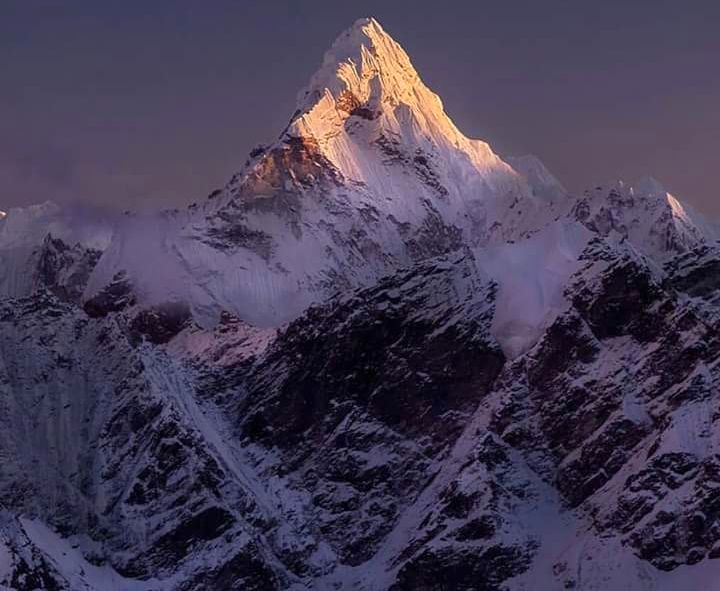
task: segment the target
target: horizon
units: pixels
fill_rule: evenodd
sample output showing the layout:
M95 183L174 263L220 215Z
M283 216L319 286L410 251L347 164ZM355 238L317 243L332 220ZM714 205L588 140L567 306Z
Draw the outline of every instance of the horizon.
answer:
M181 207L200 201L236 173L252 147L277 136L292 112L295 94L305 85L338 34L361 17L372 16L406 50L424 82L442 98L446 112L466 136L484 140L502 157L534 154L574 194L621 179L630 185L647 175L658 179L675 197L716 218L720 209L707 172L720 145L720 121L711 109L688 109L686 104L711 104L720 98L720 84L702 75L703 64L710 64L720 47L716 39L705 38L701 10L680 21L638 16L636 7L622 11L629 29L643 21L647 27L634 32L642 37L656 34L670 23L677 29L673 40L675 61L667 61L667 47L653 46L635 62L613 68L608 60L622 51L629 39L622 26L605 51L584 47L568 62L548 62L546 58L573 40L572 17L559 27L564 36L544 40L530 64L521 63L531 55L514 48L490 61L479 49L504 47L503 26L527 28L528 24L493 7L488 22L501 26L496 38L470 39L465 34L468 19L443 15L429 24L392 7L346 18L350 10L318 10L319 3L306 13L291 10L278 19L256 6L245 11L245 28L234 31L221 17L238 13L236 4L223 2L212 14L199 15L185 2L172 15L157 6L138 15L135 2L124 8L95 8L85 1L70 7L29 7L10 2L8 16L0 27L15 34L4 34L10 95L0 99L5 145L0 144L1 210L52 200L58 204L81 203L103 208L142 210ZM603 89L594 98L572 78L584 82L598 77L614 85L624 81L634 102L602 103ZM659 97L657 65L666 77L684 75L697 84L674 87L674 94ZM274 24L271 34L286 36L259 53L250 51L265 28L251 24ZM659 141L660 131L669 127L688 144ZM196 52L188 52L187 42L201 38L207 43ZM604 9L597 29L620 9ZM536 67L551 64L549 82ZM251 78L254 86L242 92L238 85ZM100 50L91 55L81 50L100 43ZM48 63L51 54L63 56L62 64ZM146 63L133 60L142 45ZM518 100L518 96L533 91L536 100ZM626 78L631 70L644 84ZM49 34L32 44L39 30ZM592 71L590 57L603 67ZM181 57L175 66L167 61L170 56ZM461 2L455 4L472 13L474 9ZM561 89L575 92L561 99ZM665 108L677 117L662 117ZM130 44L140 35L136 52ZM673 9L660 4L658 13ZM479 89L472 83L479 71Z

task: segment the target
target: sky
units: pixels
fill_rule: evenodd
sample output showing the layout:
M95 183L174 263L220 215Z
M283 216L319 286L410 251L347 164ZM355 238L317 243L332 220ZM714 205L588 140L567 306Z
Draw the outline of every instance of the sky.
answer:
M359 17L372 16L405 48L426 84L441 96L450 116L467 136L485 139L499 154L537 154L569 190L576 192L620 178L630 182L648 174L658 178L671 192L704 211L720 218L720 189L715 174L720 164L720 2L708 0L668 1L454 0L275 1L191 0L0 0L0 209L52 199L59 203L83 202L126 209L148 209L183 205L202 200L237 171L254 145L275 140L295 109L295 96L318 66L334 38Z

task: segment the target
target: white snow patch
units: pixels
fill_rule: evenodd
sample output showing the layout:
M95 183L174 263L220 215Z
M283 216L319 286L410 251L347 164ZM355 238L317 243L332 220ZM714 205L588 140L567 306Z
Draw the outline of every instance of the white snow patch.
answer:
M578 223L565 221L550 225L526 240L476 251L476 256L483 270L499 284L495 316L493 322L493 332L507 356L514 358L526 351L535 343L545 329L567 306L563 293L563 289L571 275L580 268L578 257L591 237L591 232Z
M67 579L73 590L82 591L160 591L166 587L163 583L155 579L141 580L132 580L123 577L108 565L96 566L86 560L79 548L79 544L63 538L49 528L42 522L36 519L20 518L20 522L28 538L50 559L51 563L63 577Z

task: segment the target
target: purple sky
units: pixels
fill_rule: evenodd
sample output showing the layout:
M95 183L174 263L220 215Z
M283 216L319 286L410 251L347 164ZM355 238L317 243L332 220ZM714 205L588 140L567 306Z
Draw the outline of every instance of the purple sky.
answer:
M574 192L611 179L654 175L674 193L704 210L720 216L720 198L715 173L720 163L720 3L708 0L686 2L655 0L607 1L511 0L500 2L437 0L262 2L219 0L127 0L120 2L89 0L3 0L0 9L0 209L50 199L65 203L78 200L126 208L181 205L200 200L230 177L256 143L271 141L284 127L294 109L295 95L319 64L323 53L339 32L360 16L375 16L406 49L426 83L442 97L450 115L467 135L486 139L501 154L535 153Z

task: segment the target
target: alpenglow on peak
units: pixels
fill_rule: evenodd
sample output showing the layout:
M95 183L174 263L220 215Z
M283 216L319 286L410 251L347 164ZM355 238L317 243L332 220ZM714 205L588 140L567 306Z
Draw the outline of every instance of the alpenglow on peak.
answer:
M374 18L365 18L357 21L337 38L325 55L321 66L298 97L297 110L285 133L288 137L301 137L316 144L325 157L347 178L378 187L376 181L387 174L385 163L388 154L374 155L367 151L373 146L385 147L391 144L405 154L433 154L441 164L437 173L451 185L456 181L466 189L468 176L480 176L492 183L516 183L517 174L482 141L468 138L461 133L445 112L440 98L423 83L406 52Z
M300 92L298 99L298 110L304 111L314 105L328 91L336 100L347 90L357 93L356 98L394 99L398 101L409 98L415 85L422 83L406 52L382 27L375 18L363 18L357 20L352 26L339 35L329 50L325 53L322 65L312 77L307 87Z

